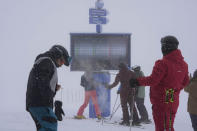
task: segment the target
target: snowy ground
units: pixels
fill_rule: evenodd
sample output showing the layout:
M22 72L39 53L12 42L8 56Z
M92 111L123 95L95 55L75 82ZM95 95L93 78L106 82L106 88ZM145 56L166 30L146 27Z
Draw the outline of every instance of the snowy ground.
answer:
M70 118L74 116L83 100L82 99L80 104L80 102L73 103L71 104L67 103L67 105L64 105L64 109L66 116L63 121L58 123L58 130L61 131L93 131L91 130L98 131L107 131L111 130L116 131L130 131L129 127L126 127L117 125L107 124L100 122L96 122L96 120L94 119L79 120L71 119ZM0 112L0 131L35 131L35 127L33 122L29 114L25 111L4 111ZM192 131L192 129L190 119L188 114L186 111L187 97L186 93L182 92L181 95L180 100L180 104L176 119L175 120L175 130L178 131ZM154 125L153 123L148 125L143 125L146 129L131 128L132 131L154 131ZM112 119L112 121L119 120L120 120L122 114L121 109L119 109ZM149 102L149 99L147 97L146 101L146 105L151 119L152 119L151 110L151 106ZM116 95L112 95L112 102L111 100L112 106L113 106L115 98ZM85 116L88 117L88 107L87 107L84 113Z

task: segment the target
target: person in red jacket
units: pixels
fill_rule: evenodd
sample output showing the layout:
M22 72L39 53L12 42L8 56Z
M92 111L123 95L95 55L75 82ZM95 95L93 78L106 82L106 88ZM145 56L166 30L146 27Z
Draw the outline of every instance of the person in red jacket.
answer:
M142 77L135 79L130 79L130 86L132 87L143 86L150 86L150 100L152 104L153 120L154 118L155 126L155 131L174 131L173 125L175 117L179 104L179 95L181 90L187 85L189 81L188 70L188 66L186 62L185 62L180 50L178 48L179 43L175 36L166 36L162 38L161 39L161 48L163 56L163 58L159 60L156 61L151 75L147 77Z

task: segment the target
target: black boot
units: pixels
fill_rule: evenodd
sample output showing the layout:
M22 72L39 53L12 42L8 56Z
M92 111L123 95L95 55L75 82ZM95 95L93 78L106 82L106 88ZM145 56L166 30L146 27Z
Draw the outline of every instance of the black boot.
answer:
M141 125L139 121L133 121L132 124L132 126L141 126Z
M153 122L149 119L140 119L140 122L145 124L149 124Z
M130 126L130 122L128 121L123 121L119 123L120 125L129 126Z

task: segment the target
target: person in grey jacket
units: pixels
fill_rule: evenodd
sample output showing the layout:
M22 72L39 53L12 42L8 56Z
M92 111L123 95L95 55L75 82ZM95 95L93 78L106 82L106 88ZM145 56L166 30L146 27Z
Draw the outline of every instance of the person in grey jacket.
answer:
M193 78L190 77L190 81L188 85L188 86L185 87L184 90L185 91L188 93L189 93L188 104L187 110L189 113L194 131L197 131L197 71L196 69L193 75Z
M145 94L145 86L138 86L140 87L136 88L135 100L137 107L138 110L141 117L140 120L141 124L142 123L148 124L151 123L151 122L148 117L148 113L146 108L144 104ZM140 77L144 77L144 73L141 71L141 67L138 65L134 66L132 68L132 71L133 69L137 78Z

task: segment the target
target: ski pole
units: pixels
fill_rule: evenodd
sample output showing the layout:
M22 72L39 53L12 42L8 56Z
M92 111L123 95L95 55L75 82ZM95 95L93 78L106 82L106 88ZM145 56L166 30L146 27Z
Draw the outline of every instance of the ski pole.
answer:
M112 117L114 112L114 108L115 108L118 98L118 94L117 93L116 99L114 105L112 109L112 114L111 114L109 119L110 121Z
M62 100L63 92L63 88L59 88L61 89L61 102Z
M165 115L164 124L164 131L168 130L167 129L166 125L167 121L167 118L166 113L165 111Z
M110 119L110 121L112 117L116 112L120 106L122 104L119 104L116 108L114 112L112 112Z
M169 127L169 131L173 130L172 129L172 103L169 104L171 104L170 107L171 107L170 110L170 114ZM174 100L173 98L175 97L172 98L174 102Z
M112 112L113 114L115 106L117 102L118 97L118 93L117 95L114 106L113 107ZM112 114L111 115L109 120L111 120L112 116Z
M135 102L134 98L135 92L135 90L133 90L132 101L131 112L131 116L130 129L129 130L131 131L131 128L133 120L133 110Z
M170 110L170 114L169 127L169 131L171 131L172 123L172 112Z

